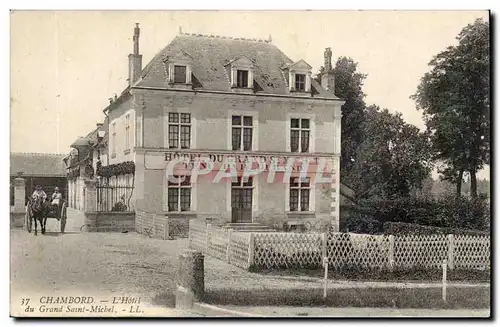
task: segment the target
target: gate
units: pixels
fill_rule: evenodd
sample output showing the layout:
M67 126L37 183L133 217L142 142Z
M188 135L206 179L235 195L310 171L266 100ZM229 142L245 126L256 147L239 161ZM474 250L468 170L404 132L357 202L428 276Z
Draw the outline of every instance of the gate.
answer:
M134 187L132 186L122 186L102 184L96 186L97 194L97 212L129 212L133 211L130 205L130 201Z

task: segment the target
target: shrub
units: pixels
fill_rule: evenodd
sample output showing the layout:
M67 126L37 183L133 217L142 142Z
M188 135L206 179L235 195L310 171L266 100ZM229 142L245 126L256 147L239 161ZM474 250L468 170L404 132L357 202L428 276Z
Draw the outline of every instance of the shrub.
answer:
M408 223L396 222L387 222L383 224L384 234L394 235L423 234L427 235L434 234L440 234L471 235L484 235L486 236L491 235L486 231L482 231L465 229L440 227L428 226Z
M432 199L405 197L377 198L366 199L360 201L360 207L349 212L346 218L346 230L350 232L376 234L384 232L384 224L390 222L398 222L430 226L444 228L452 228L481 230L485 231L489 229L490 213L490 206L485 196L481 195L474 199L463 197L457 198L452 195L439 199Z

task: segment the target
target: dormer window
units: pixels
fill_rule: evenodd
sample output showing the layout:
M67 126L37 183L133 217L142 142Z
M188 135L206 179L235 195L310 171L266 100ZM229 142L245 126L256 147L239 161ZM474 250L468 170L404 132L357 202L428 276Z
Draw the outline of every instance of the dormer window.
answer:
M178 52L170 56L163 58L166 80L170 87L179 88L190 88L192 85L192 62L193 58L186 52L180 49Z
M248 70L237 70L237 87L246 88L247 88L249 84L248 81Z
M311 69L312 67L303 60L301 60L292 64L288 64L282 67L284 73L287 80L290 92L311 93Z
M243 56L233 60L226 64L226 68L230 78L231 87L234 91L241 92L248 92L253 90L253 76L254 70L253 61L246 57L247 56Z
M178 65L174 65L174 83L177 84L186 84L187 78L187 74L186 76L187 71L187 67L185 66Z
M295 74L295 90L303 92L306 91L306 75L304 74Z

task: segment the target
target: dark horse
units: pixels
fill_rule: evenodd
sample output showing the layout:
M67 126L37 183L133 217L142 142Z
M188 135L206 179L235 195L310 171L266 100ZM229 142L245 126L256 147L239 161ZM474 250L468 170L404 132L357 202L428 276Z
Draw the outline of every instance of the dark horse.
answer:
M34 220L34 235L37 236L37 220L40 224L42 234L45 234L45 230L47 218L48 208L48 202L43 200L41 197L37 197L34 199L30 199L27 207L29 211L30 226Z

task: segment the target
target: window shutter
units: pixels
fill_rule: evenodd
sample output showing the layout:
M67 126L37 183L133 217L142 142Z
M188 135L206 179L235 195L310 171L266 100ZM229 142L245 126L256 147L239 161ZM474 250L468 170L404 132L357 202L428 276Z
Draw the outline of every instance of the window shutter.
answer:
M289 74L289 89L290 91L294 91L295 89L295 73L290 71Z
M169 81L170 83L174 83L174 65L175 64L171 63L169 65Z
M188 65L186 67L186 84L192 84L191 78L192 72L191 67L192 66Z
M237 83L237 71L236 67L231 67L231 85L232 87L236 87Z
M253 88L253 83L254 77L253 70L251 67L248 71L248 86L249 88Z
M305 92L310 92L311 90L311 72L308 72L306 76L305 87Z

